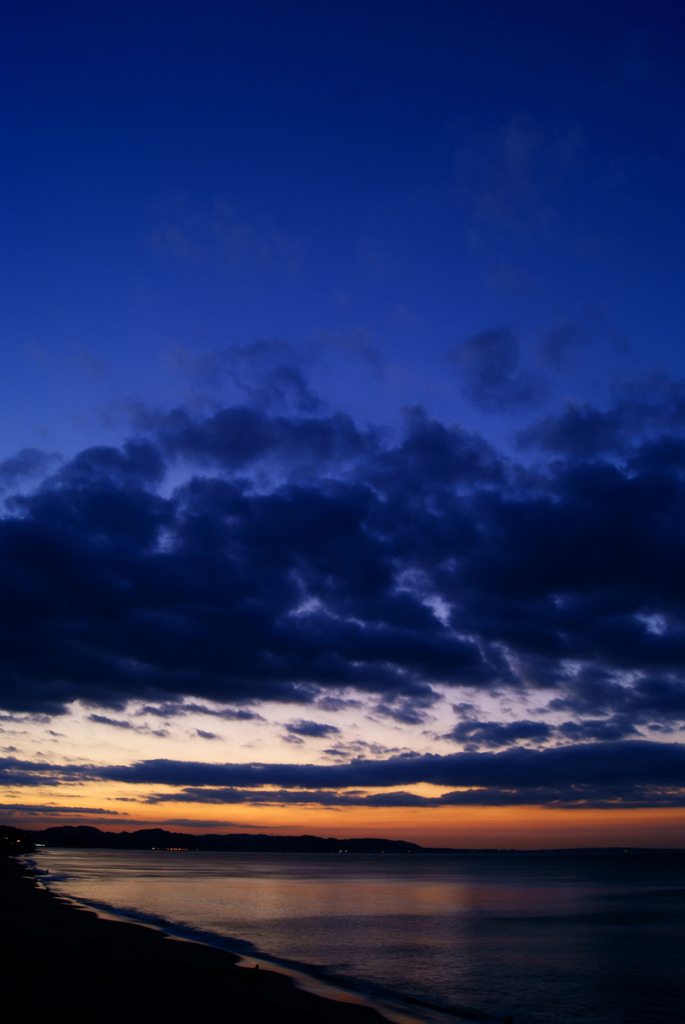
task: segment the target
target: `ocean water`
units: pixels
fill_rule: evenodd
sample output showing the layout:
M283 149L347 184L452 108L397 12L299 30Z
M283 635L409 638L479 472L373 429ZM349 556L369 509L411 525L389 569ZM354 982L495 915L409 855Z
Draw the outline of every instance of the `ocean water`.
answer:
M406 1009L418 1020L438 1020L431 1007L464 1019L514 1020L514 1024L670 1024L685 1020L685 854L506 854L441 856L297 855L48 849L31 858L50 890L97 908L168 926L186 937L198 937L250 957L285 964L363 994L383 1005Z

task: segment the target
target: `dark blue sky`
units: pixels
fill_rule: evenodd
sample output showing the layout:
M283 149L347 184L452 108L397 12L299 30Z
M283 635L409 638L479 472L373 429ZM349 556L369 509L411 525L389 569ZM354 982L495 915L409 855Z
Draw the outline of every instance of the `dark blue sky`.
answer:
M0 455L5 640L0 690L7 717L7 756L34 765L37 742L53 767L49 722L76 723L61 758L83 758L102 735L119 737L101 756L114 764L168 757L177 798L201 801L179 745L192 718L194 743L215 745L198 763L258 761L281 764L409 757L414 787L436 785L421 772L425 757L522 757L564 767L556 789L537 793L541 804L673 807L682 791L659 773L685 722L682 517L685 408L683 329L685 77L681 48L685 16L677 3L193 3L25 3L8 14L3 49L3 324ZM611 764L640 764L640 771L589 784L584 767L595 743ZM405 801L459 802L458 760L449 795L414 788ZM536 802L525 781L506 793L497 783L492 805ZM235 750L238 729L255 730L250 753ZM93 769L92 779L148 779L132 767L130 776ZM578 785L566 773L575 751Z
M71 451L103 432L102 407L122 426L127 400L175 403L203 393L199 359L232 346L276 339L305 354L323 395L366 418L394 419L400 406L421 401L442 418L499 432L464 396L460 373L444 354L480 332L506 327L513 332L522 369L544 385L549 399L607 402L615 381L652 371L682 372L683 154L683 71L679 46L683 17L677 4L487 3L406 4L25 4L11 12L3 59L6 105L3 203L6 268L4 407L12 416L3 448L49 440Z

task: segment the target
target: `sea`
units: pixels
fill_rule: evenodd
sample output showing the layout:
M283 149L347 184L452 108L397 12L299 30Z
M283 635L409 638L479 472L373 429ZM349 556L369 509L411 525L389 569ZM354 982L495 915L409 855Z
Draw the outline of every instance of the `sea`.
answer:
M55 893L102 912L158 927L176 937L206 942L240 955L245 966L261 965L290 973L299 984L338 998L369 1002L395 1022L417 1021L427 1024L476 1021L527 1024L674 1024L685 1021L685 852L470 853L425 855L292 854L44 849L29 857L42 883Z

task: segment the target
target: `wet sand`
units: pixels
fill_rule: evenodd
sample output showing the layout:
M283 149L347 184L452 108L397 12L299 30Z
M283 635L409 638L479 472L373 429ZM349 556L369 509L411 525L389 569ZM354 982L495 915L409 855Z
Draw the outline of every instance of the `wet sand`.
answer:
M22 1015L49 1021L60 1010L72 1021L94 1020L99 1022L202 1021L265 1024L388 1024L377 1012L365 1006L331 1000L296 989L288 977L263 969L236 967L236 956L198 943L177 941L152 929L122 921L102 919L93 912L75 906L37 886L27 867L12 857L0 856L0 956L6 980L5 995L16 992Z

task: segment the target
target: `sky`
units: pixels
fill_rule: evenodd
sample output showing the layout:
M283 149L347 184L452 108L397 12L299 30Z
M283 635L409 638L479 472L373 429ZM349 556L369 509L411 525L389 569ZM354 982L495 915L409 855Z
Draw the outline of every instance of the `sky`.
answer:
M685 15L676 2L375 2L27 2L6 13L2 44L2 341L0 349L0 817L14 825L89 824L115 831L161 825L175 830L384 837L462 847L685 846L685 371L683 266L685 262L685 68L680 51Z

